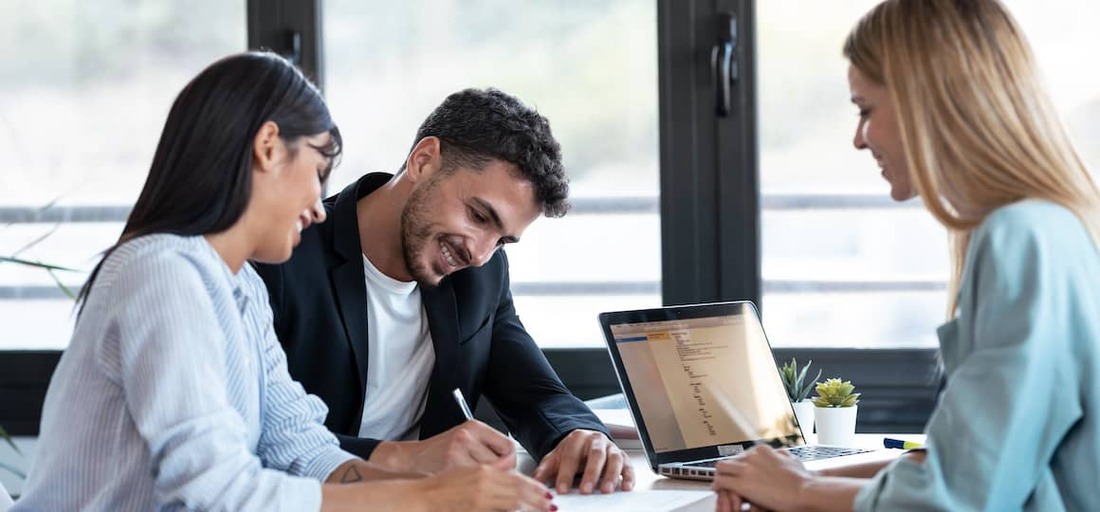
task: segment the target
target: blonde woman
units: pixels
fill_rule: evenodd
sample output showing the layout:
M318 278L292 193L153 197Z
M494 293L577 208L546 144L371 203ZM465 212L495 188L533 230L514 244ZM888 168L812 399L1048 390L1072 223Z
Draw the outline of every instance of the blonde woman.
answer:
M719 511L738 510L743 502L771 510L1067 510L1096 509L1098 498L1096 480L1100 465L1100 194L1077 156L1042 87L1029 46L1009 13L995 0L888 0L867 13L850 33L845 45L852 99L861 113L854 144L875 157L896 201L920 195L929 212L951 231L955 248L949 322L937 329L947 384L926 429L928 447L885 465L856 467L813 474L786 453L760 447L719 466L716 487Z

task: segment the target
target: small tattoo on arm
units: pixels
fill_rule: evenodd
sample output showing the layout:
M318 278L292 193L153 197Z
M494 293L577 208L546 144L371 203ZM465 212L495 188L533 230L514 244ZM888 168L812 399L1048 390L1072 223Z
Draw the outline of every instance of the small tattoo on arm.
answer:
M341 479L341 483L349 483L358 482L362 481L362 477L359 472L357 467L353 466L346 470L345 473Z

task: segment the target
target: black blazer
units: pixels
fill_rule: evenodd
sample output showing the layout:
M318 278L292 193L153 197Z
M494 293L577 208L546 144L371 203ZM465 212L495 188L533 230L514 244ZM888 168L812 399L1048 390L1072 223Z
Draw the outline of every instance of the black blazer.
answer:
M436 357L430 380L427 401L420 428L421 439L429 438L465 421L451 394L459 386L473 408L484 394L514 436L528 452L540 458L554 448L560 439L575 428L608 432L591 411L565 388L517 317L510 290L508 265L504 251L498 251L485 266L461 270L443 279L437 288L420 287ZM320 397L330 407L325 425L337 435L343 448L366 459L381 440L358 438L367 376L368 351L365 280L356 210L356 201L386 183L392 175L372 172L325 201L328 221L305 229L290 261L280 265L254 264L269 291L276 332L287 355L290 374L310 392Z

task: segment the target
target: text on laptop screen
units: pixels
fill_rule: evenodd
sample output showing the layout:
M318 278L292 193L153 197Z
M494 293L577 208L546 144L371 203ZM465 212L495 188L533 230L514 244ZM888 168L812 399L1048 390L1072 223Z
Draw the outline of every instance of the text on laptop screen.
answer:
M654 449L661 452L761 440L784 439L800 435L762 328L754 312L743 310L742 314L638 323L610 325L610 330Z

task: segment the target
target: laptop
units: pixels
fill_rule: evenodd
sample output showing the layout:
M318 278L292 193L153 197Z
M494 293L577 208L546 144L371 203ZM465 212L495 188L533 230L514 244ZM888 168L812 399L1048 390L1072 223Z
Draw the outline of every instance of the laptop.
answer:
M847 447L808 445L793 412L755 306L749 301L740 301L601 313L599 319L614 367L651 468L659 474L675 478L713 480L717 461L740 453L759 443L791 451L811 470L896 457L898 450L869 450Z

